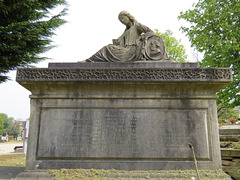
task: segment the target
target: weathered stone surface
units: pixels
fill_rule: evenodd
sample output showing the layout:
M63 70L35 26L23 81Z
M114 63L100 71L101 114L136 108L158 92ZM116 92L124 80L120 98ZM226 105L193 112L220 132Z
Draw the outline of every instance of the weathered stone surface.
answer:
M226 124L224 125L220 125L219 129L220 137L221 148L222 164L222 169L234 179L240 179L240 173L239 169L240 165L240 151L239 149L235 149L237 148L239 144L238 143L240 140L240 125L234 124Z
M169 58L165 49L165 45L163 39L155 34L155 32L146 26L138 22L129 12L125 11L121 11L118 17L121 22L126 26L126 28L121 36L117 39L113 39L113 43L107 45L103 47L92 56L85 61L88 62L116 62L120 63L137 61L141 60L142 61L154 60L158 61L162 60L170 62L174 61Z
M224 148L222 148L221 151L222 156L225 157L225 156L230 157L236 157L240 158L240 149L232 149L228 148L230 149Z
M44 171L25 171L20 173L16 176L17 177L13 179L17 180L52 180L54 177L51 175Z
M221 161L216 109L216 92L231 82L231 70L226 68L199 68L197 64L160 63L90 63L56 64L50 64L49 68L37 69L18 69L17 81L32 92L31 99L31 122L26 169L45 168L93 168L134 170L135 169L145 170L164 169L195 169L191 151L188 146L189 141L193 145L200 169L221 169Z
M80 62L82 61L75 63L49 63L48 66L50 68L81 68L79 69L86 68L102 68L106 69L113 68L125 68L129 69L138 68L162 68L199 68L199 64L197 63L180 63L165 61L163 60L159 62L155 61L143 61L124 63L99 63L101 62L92 63Z
M230 125L221 125L219 128L219 130L220 136L224 136L228 135L232 136L230 135L234 136L232 135L239 136L240 134L240 125L234 124Z
M62 68L57 68L56 65L49 65L56 68L44 68L38 69L34 68L22 69L18 69L17 76L17 81L53 81L51 80L58 81L92 81L90 80L97 81L225 81L229 82L231 79L231 70L228 68L191 68L188 66L180 69L178 63L122 63L125 65L121 65L121 63L93 63L93 65L89 65L90 63L79 63L74 67L69 64L67 68L63 68L64 64L58 65ZM106 64L106 67L103 65ZM139 66L136 64L140 64ZM148 64L152 64L151 66Z
M240 142L240 134L238 135L221 135L220 133L220 141L224 142L228 141L229 142Z
M186 160L192 155L186 143L193 142L202 146L197 147L197 157L201 159L210 159L207 131L207 110L197 110L185 109L184 111L180 109L163 109L141 108L135 109L121 108L117 109L111 108L104 108L62 109L57 108L51 109L42 109L41 116L42 120L40 130L38 152L38 158L60 159L69 157L79 159L83 159L90 158L94 159L105 158L148 160L152 158L161 159L175 160L180 157ZM197 138L198 133L203 135ZM58 128L53 128L57 124ZM202 121L197 120L202 118Z

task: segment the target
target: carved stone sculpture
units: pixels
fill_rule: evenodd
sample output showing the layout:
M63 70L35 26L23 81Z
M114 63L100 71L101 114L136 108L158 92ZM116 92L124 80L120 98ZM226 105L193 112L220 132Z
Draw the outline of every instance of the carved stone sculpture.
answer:
M117 39L113 39L113 44L108 44L110 45L105 46L96 53L93 56L86 60L88 62L130 62L134 61L155 60L170 60L166 52L163 40L158 36L157 37L152 30L146 26L136 21L134 17L126 11L121 11L118 17L121 22L126 25L126 28L122 35Z

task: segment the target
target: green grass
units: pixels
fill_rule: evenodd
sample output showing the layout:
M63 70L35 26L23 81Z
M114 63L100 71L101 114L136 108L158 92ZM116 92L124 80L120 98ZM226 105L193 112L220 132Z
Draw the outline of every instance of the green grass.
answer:
M59 170L46 170L49 174L53 175L55 180L73 180L82 179L87 180L94 179L98 180L119 179L123 180L126 179L149 179L154 180L158 179L165 180L163 179L169 180L173 179L190 180L193 176L197 180L196 175L196 171L194 170L168 170L170 171L164 170L140 171L129 171L113 170L115 169L110 170L106 170L86 169L63 169ZM225 174L222 170L201 170L199 171L201 179L202 180L210 180L208 179L216 180L220 179L231 180L231 178Z
M15 153L17 154L6 154L0 155L0 166L14 166L25 167L26 156L25 154L21 154Z
M95 179L96 180L103 180L114 179L118 180L135 179L133 180L139 179L143 180L144 179L149 179L154 180L158 179L165 180L174 180L178 179L185 180L191 180L192 176L197 180L196 175L196 170L168 170L170 171L162 170L140 171L131 171L113 170L115 169L108 170L86 169L62 169L60 170L41 170L47 172L52 175L53 175L55 180L76 180L80 179L89 180ZM18 166L25 167L26 156L25 154L5 154L0 156L0 166ZM199 170L201 180L232 180L221 170Z

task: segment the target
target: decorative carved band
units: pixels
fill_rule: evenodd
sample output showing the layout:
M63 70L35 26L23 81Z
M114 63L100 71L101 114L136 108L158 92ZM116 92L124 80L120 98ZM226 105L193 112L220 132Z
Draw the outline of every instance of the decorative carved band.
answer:
M225 68L190 68L168 69L156 69L158 68L152 69L148 68L144 69L76 69L72 68L67 69L41 68L21 68L23 69L18 69L17 74L17 81L164 81L168 80L175 81L181 81L185 80L189 81L204 80L216 80L231 81L232 77L231 69Z

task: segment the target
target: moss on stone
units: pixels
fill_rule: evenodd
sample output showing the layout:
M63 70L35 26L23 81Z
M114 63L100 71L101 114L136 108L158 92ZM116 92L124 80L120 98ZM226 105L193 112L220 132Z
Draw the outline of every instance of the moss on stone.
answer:
M100 180L114 179L164 179L168 180L173 179L190 180L193 176L196 180L196 171L194 170L163 170L141 171L126 171L111 169L113 170L107 170L87 169L63 169L59 170L47 170L48 174L54 175L54 180L60 179L64 180L83 179L102 179ZM212 179L216 180L218 179L231 180L231 178L221 170L201 170L199 171L201 179L202 180Z

